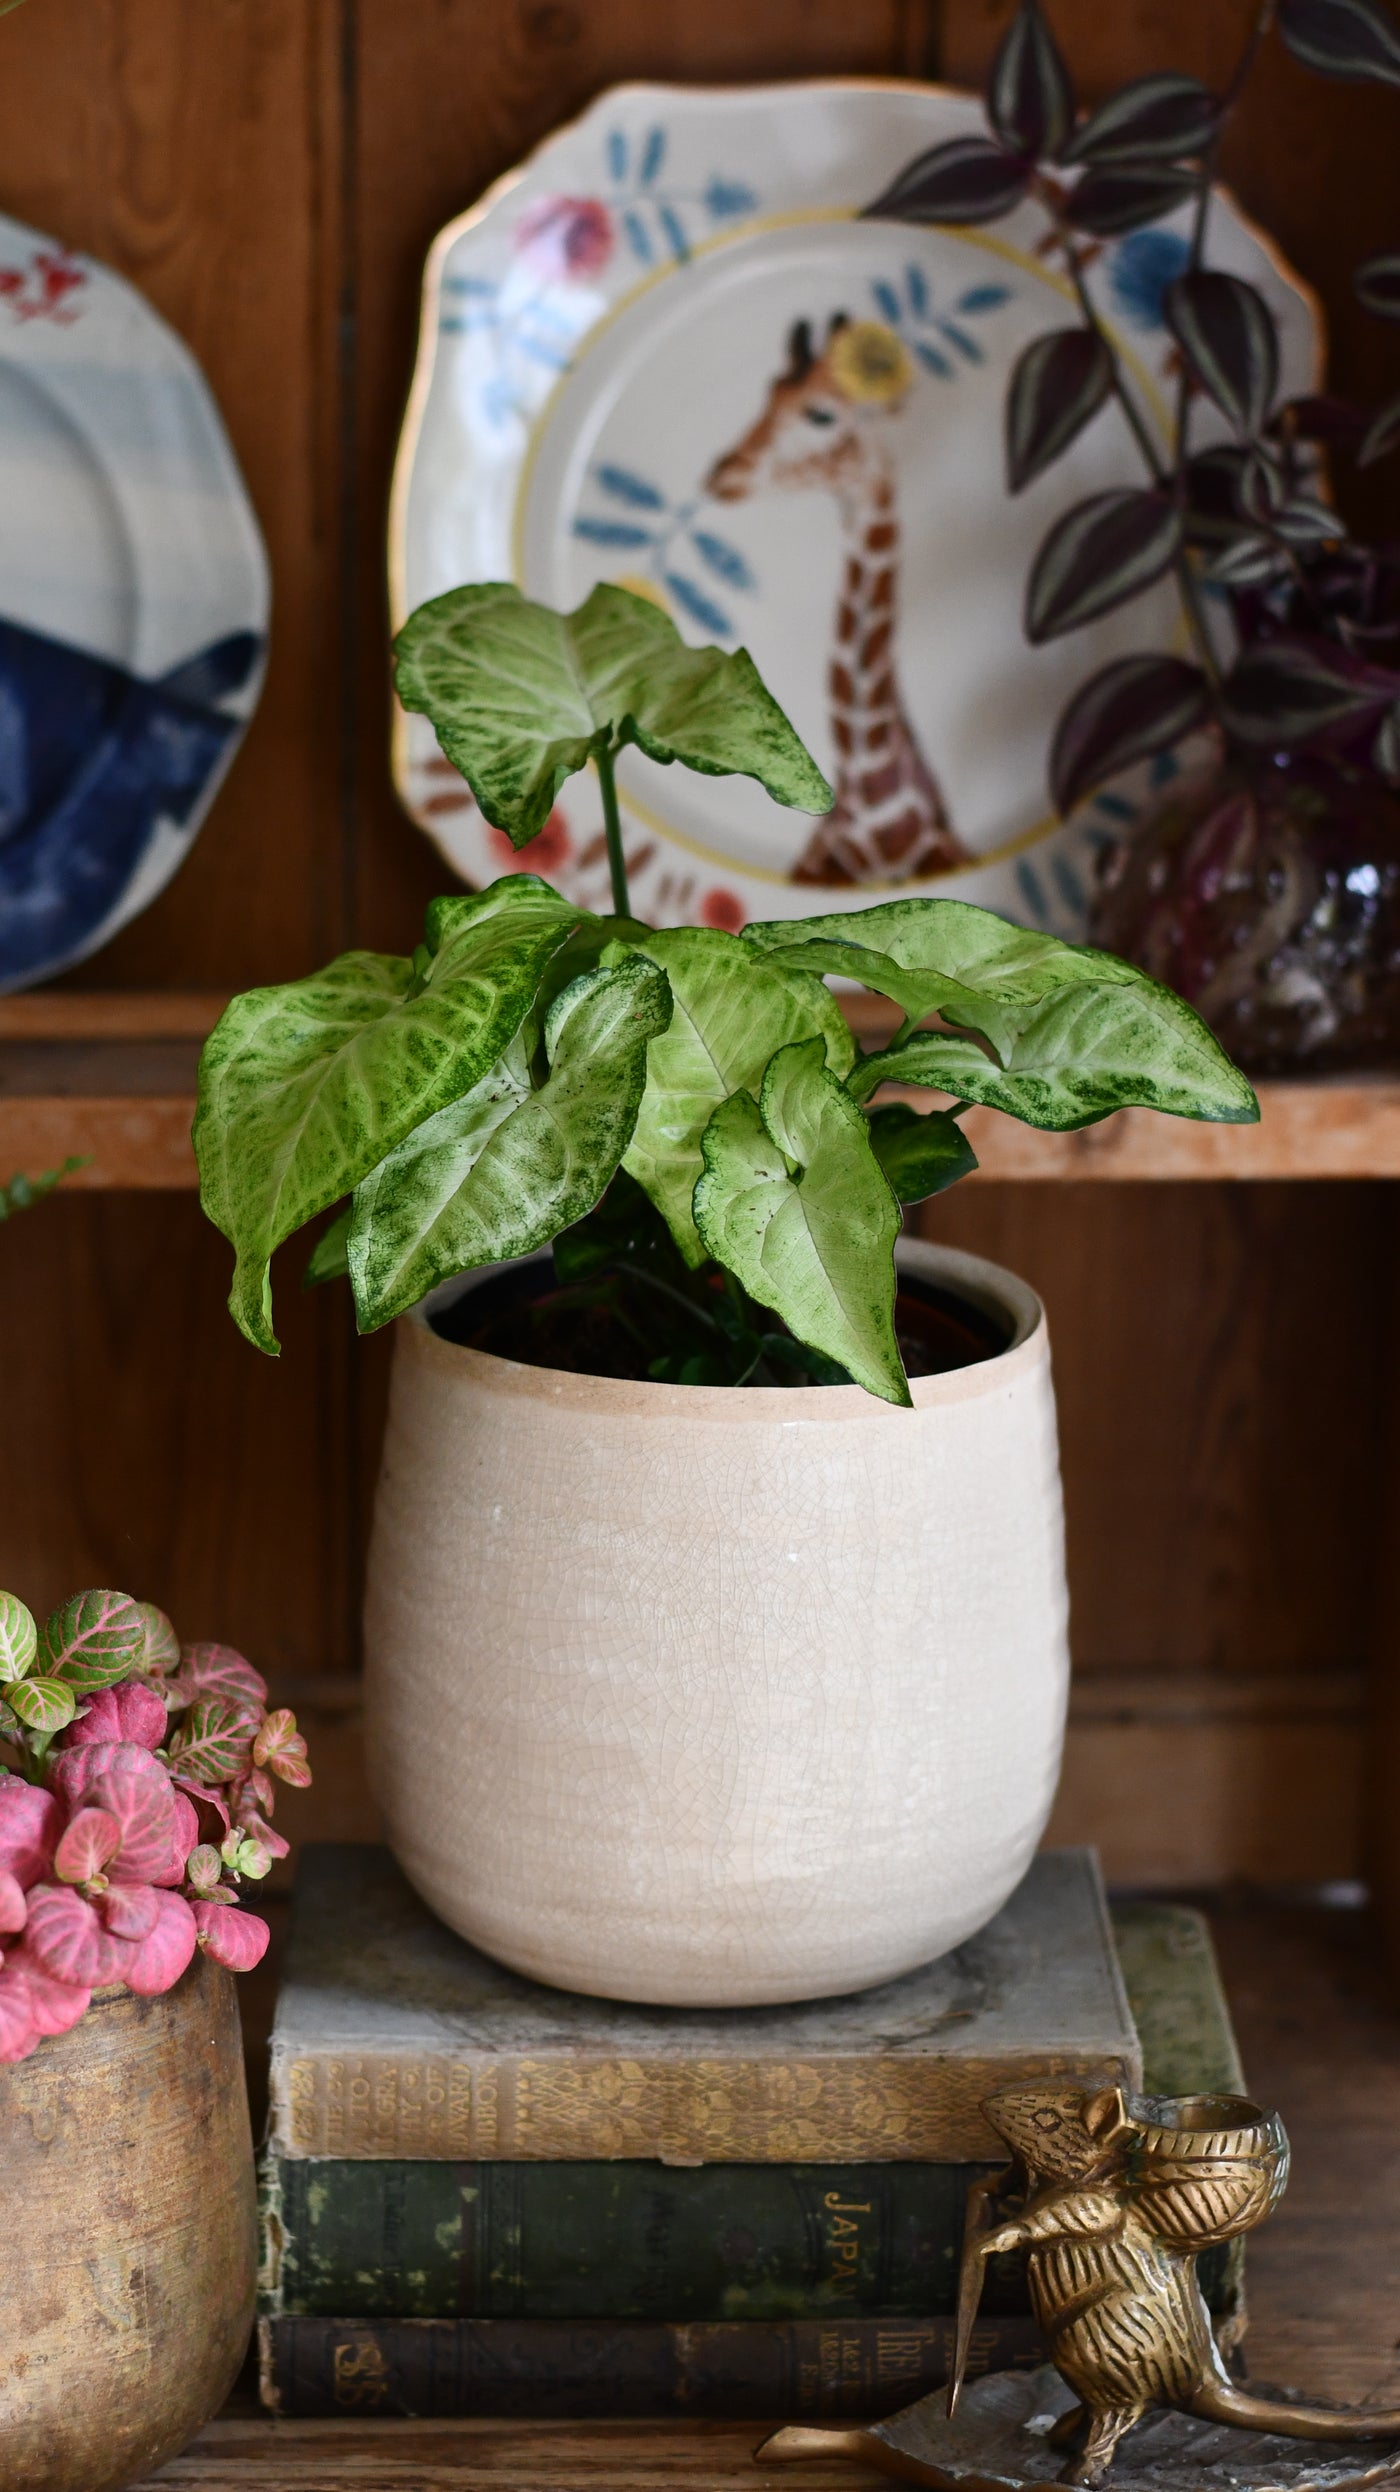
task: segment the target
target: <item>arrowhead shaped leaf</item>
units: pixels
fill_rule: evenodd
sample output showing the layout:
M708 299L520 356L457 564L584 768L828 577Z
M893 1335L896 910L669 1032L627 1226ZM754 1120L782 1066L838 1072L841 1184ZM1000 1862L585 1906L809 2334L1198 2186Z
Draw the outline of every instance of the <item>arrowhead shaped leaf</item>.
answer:
M867 1391L904 1406L911 1400L894 1333L894 1244L900 1228L900 1208L874 1157L865 1118L825 1063L822 1039L815 1037L780 1048L765 1071L758 1102L741 1089L714 1111L703 1136L704 1171L695 1189L694 1214L705 1249L737 1277L750 1296L779 1313L798 1339L843 1366Z
M74 1596L47 1619L39 1649L43 1672L80 1692L111 1685L141 1667L146 1647L147 1624L138 1604L122 1592L111 1590L88 1590Z
M757 778L777 801L820 813L830 808L833 793L745 652L690 648L656 605L612 584L598 584L582 606L567 617L528 600L510 583L483 583L456 588L418 608L396 637L397 687L404 706L428 714L442 747L466 779L485 817L521 846L544 826L562 783L601 749L634 742L653 760L716 775L737 773Z
M715 1108L739 1089L757 1092L769 1059L786 1043L818 1037L824 1042L826 1063L842 1078L855 1062L855 1044L840 1008L818 979L785 961L756 959L753 947L738 937L715 930L682 928L651 935L644 954L666 972L674 1005L669 1027L649 1048L646 1089L623 1165L660 1210L687 1262L696 1267L706 1255L694 1222L691 1199L702 1168L702 1137Z
M631 952L620 964L584 974L555 1002L548 1026L549 1078L535 1091L519 1056L494 1071L476 1090L428 1122L357 1188L348 1258L361 1328L370 1330L416 1302L438 1282L468 1268L525 1254L591 1210L609 1183L633 1131L646 1080L647 1046L665 1030L672 1009L666 978L650 960Z
M907 1205L925 1200L977 1169L977 1160L958 1121L950 1114L936 1111L921 1115L906 1104L892 1104L874 1109L868 1116L869 1138L880 1169L900 1202Z
M194 1133L204 1211L235 1247L238 1260L230 1308L247 1338L275 1354L268 1266L274 1250L292 1231L342 1197L423 1120L473 1087L508 1048L533 1002L543 971L583 915L534 876L510 875L477 897L436 903L428 918L432 955L422 982L409 962L370 953L348 953L313 977L235 997L202 1053Z
M1258 1118L1255 1095L1200 1019L1181 999L1114 955L1013 926L993 913L961 901L905 900L814 921L797 930L781 921L750 926L744 939L770 947L793 936L829 937L835 973L855 975L920 1018L932 1012L987 1039L1000 1063L964 1039L918 1032L904 1046L863 1058L849 1084L856 1096L868 1096L880 1081L919 1080L1056 1130L1091 1121L1122 1105L1139 1103L1210 1121L1250 1122Z
M13 1595L0 1591L0 1684L22 1679L35 1657L37 1649L37 1631L34 1619L26 1606Z

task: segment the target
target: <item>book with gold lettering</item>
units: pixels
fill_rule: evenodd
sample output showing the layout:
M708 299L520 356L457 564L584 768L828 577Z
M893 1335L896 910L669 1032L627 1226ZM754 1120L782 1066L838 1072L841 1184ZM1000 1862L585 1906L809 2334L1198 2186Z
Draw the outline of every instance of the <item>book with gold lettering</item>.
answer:
M955 1953L866 1994L773 2008L723 2011L653 2008L578 1997L532 1983L491 1962L437 1922L380 1847L320 1845L304 1853L271 2050L271 2147L278 2156L457 2163L658 2161L663 2164L969 2164L998 2151L978 2107L997 2087L1056 2075L1074 2081L1142 2083L1141 2058L1093 1855L1077 1850L1041 1853L999 1916Z

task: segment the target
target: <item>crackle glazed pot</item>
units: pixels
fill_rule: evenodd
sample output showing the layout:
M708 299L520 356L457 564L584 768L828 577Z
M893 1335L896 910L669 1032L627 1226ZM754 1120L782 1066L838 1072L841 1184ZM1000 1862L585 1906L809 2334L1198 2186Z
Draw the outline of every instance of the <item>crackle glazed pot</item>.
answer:
M1046 1318L1033 1292L1005 1270L952 1250L904 1243L901 1269L984 1307L1004 1323L1009 1346L981 1364L912 1382L913 1411L878 1403L859 1388L693 1388L533 1368L443 1340L420 1308L401 1322L371 1557L367 1613L368 1753L393 1848L411 1881L448 1925L519 1972L568 1989L648 2003L736 2006L841 1994L883 1982L954 1947L991 1918L1023 1874L1044 1827L1058 1776L1068 1678L1062 1516Z
M172 2458L222 2404L239 2369L251 2327L256 2273L256 2209L251 2137L233 1976L200 1954L175 1988L159 1998L138 1998L123 1990L98 1993L82 2022L0 2073L0 2479L5 2492L116 2492Z

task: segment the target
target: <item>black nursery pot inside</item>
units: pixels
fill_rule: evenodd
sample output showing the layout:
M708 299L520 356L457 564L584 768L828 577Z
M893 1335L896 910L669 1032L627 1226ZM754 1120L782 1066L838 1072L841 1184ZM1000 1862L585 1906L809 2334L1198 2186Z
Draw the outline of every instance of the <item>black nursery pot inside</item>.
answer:
M1091 924L1091 941L1136 963L1195 1006L1232 1056L1250 1073L1322 1072L1383 1066L1400 1059L1400 795L1364 769L1324 756L1266 755L1256 760L1234 757L1165 794L1127 840L1108 853Z
M506 1269L430 1314L431 1329L446 1340L529 1366L645 1381L648 1375L633 1338L613 1314L606 1299L581 1304L578 1291L559 1287L543 1260ZM900 1272L894 1329L909 1377L948 1373L999 1355L1009 1346L1010 1334L1005 1324L987 1307L905 1272ZM798 1385L814 1381L795 1372L789 1381Z

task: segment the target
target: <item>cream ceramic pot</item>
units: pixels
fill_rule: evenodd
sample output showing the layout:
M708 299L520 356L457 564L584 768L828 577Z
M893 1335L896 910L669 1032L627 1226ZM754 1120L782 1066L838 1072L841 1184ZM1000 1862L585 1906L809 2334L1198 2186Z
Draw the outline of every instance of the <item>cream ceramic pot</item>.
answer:
M911 1241L898 1249L903 1269L996 1312L1011 1335L1004 1353L958 1372L913 1381L913 1410L895 1410L853 1387L709 1389L595 1378L519 1364L443 1341L421 1309L401 1322L368 1579L369 1760L397 1859L431 1907L460 1934L522 1973L571 1990L662 2004L737 2006L836 1995L880 1983L957 1945L992 1917L1024 1872L1045 1824L1059 1772L1068 1673L1061 1500L1046 1317L1028 1286L985 1260Z

